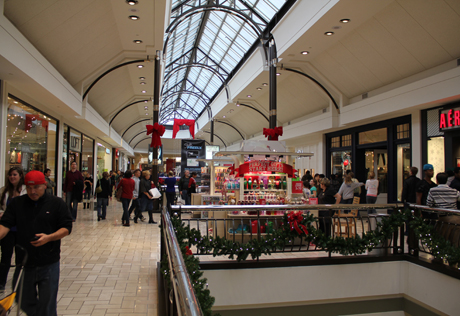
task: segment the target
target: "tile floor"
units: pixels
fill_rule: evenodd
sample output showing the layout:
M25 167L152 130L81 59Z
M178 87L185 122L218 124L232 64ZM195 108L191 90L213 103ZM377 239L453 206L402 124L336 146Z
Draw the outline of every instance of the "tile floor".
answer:
M73 232L62 240L61 249L61 267L60 284L58 296L58 315L100 316L143 315L153 316L157 315L157 284L156 267L159 260L160 230L158 224L150 224L146 221L135 224L131 221L131 227L122 227L121 222L122 208L120 203L113 201L107 211L107 220L97 222L97 211L83 210L83 204L79 205L77 221L73 224ZM154 218L158 223L160 215L154 213ZM16 306L10 315L16 315Z

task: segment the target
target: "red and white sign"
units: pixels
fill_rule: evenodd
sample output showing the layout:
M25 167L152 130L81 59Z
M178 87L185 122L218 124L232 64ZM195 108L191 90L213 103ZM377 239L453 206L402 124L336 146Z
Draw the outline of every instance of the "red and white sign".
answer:
M448 130L460 127L460 108L453 108L455 109L440 110L439 115L439 127L440 131Z
M302 181L292 181L292 193L295 194L299 193L299 194L303 193L303 185Z
M253 173L269 172L280 173L286 173L290 177L294 176L295 169L292 168L292 166L284 163L271 161L251 161L243 164L239 166L240 167L234 171L238 171L238 176L243 176L244 174Z

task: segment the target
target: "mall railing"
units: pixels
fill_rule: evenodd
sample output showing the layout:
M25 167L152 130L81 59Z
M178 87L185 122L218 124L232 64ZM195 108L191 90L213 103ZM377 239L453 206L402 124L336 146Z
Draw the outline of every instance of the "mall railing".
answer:
M161 247L162 258L167 257L170 274L170 286L166 283L160 285L167 290L162 298L166 301L160 303L159 315L168 315L173 316L177 315L196 316L201 316L202 314L189 277L179 244L177 240L171 220L168 212L162 212L161 216L162 234Z
M377 223L394 211L404 208L404 204L400 203L392 204L365 204L311 205L219 205L197 206L172 206L171 211L179 216L184 212L200 212L201 218L188 218L182 217L182 221L189 227L198 230L202 236L213 237L217 236L239 242L244 243L251 239L260 239L282 226L284 213L294 211L302 211L305 215L314 210L319 212L318 220L311 224L317 229L321 230L330 236L352 237L377 228ZM395 232L391 238L374 247L374 254L387 254L391 249L394 254L405 253L405 247L404 230L402 226L399 231ZM283 248L272 252L307 252L320 251L317 246L302 237L298 237ZM195 255L209 255L213 253L195 250ZM386 214L366 214L380 209ZM365 211L364 216L358 213Z

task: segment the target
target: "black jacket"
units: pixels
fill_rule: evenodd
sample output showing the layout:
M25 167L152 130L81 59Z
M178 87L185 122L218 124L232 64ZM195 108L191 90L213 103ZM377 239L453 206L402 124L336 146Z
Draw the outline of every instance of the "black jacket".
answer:
M179 191L186 191L188 190L188 186L190 179L190 177L186 178L185 176L181 178L179 181L178 186Z
M403 202L416 203L416 194L418 185L420 181L418 177L411 175L403 182L403 187L401 201Z
M96 187L101 186L102 192L98 193L97 194L97 198L110 198L108 197L112 196L112 187L110 178L107 179L103 178L97 181Z
M78 200L76 201L81 202L83 197L83 190L84 184L82 180L76 180L72 190L72 199L74 200Z
M17 226L17 244L21 245L28 253L28 259L26 266L34 267L48 265L60 261L60 240L51 242L39 247L35 247L30 244L31 239L38 233L51 234L62 228L66 228L71 234L72 226L72 218L69 210L66 204L61 198L47 194L44 194L37 202L31 200L28 195L20 196L12 199L0 221L0 225L10 228ZM17 250L16 264L21 264L24 254L24 252Z

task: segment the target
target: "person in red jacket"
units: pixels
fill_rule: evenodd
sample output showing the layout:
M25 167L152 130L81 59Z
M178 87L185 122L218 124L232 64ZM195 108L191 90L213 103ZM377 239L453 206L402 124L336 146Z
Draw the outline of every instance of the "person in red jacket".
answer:
M191 175L188 186L187 193L189 196L190 201L192 193L196 193L196 180L197 174L196 172L192 172Z
M124 177L120 181L117 187L117 189L121 187L122 188L121 203L122 201L123 213L122 222L123 226L128 227L130 226L129 211L129 206L131 201L133 197L133 192L135 187L135 183L133 179L131 179L132 177L132 172L129 170L124 173Z

